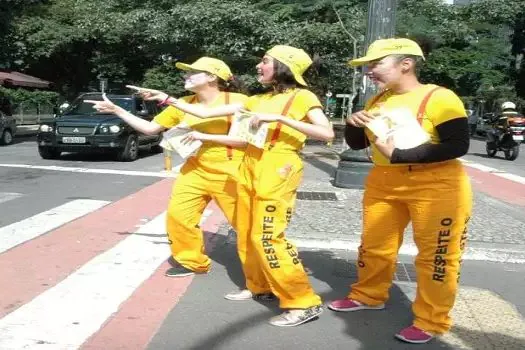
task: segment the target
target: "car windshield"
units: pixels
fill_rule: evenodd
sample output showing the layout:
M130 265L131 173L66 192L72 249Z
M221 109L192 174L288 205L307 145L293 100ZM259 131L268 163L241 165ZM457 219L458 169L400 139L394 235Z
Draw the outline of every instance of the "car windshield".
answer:
M96 114L100 114L93 108L93 104L85 102L84 99L95 100L102 100L100 96L90 96L88 97L80 98L74 101L70 107L65 111L64 111L63 115L82 115L86 114L89 115ZM132 99L123 97L110 97L110 100L117 105L128 111L132 111Z

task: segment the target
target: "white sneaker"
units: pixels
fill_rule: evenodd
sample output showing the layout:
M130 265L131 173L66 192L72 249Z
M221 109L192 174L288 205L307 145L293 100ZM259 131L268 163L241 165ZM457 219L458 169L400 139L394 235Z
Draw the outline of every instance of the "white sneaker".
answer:
M253 294L250 290L246 289L242 290L229 293L224 296L226 299L234 301L256 300L269 301L277 299L273 293L269 293Z

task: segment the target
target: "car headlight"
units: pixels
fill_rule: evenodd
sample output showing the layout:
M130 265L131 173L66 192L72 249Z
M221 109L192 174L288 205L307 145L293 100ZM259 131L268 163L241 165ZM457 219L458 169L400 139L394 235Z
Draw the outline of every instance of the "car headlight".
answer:
M107 126L103 126L101 127L100 128L100 132L103 133L108 133L108 128Z
M43 132L53 132L53 127L45 124L42 124L40 127L40 131Z
M117 125L111 125L109 128L110 132L113 133L117 133L122 129Z

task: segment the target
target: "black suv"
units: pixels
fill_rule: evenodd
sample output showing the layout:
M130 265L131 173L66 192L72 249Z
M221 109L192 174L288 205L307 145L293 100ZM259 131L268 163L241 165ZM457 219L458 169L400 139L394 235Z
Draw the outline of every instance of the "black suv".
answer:
M163 151L160 147L161 135L145 135L136 131L115 115L99 113L93 108L93 104L85 102L85 100L102 100L102 93L87 93L81 95L60 115L53 122L41 124L37 136L38 150L41 157L45 159L57 159L62 152L106 152L115 154L120 161L133 161L138 158L139 148L148 148L155 152ZM111 101L133 114L149 121L161 111L154 101L145 101L137 95L106 95Z

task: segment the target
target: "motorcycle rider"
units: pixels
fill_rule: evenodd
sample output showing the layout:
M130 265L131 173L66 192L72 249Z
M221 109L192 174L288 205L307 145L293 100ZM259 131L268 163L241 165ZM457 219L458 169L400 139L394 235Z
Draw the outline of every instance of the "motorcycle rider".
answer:
M493 127L492 132L496 140L500 140L503 135L508 124L508 119L518 115L515 103L508 101L501 104L501 113L492 121Z

